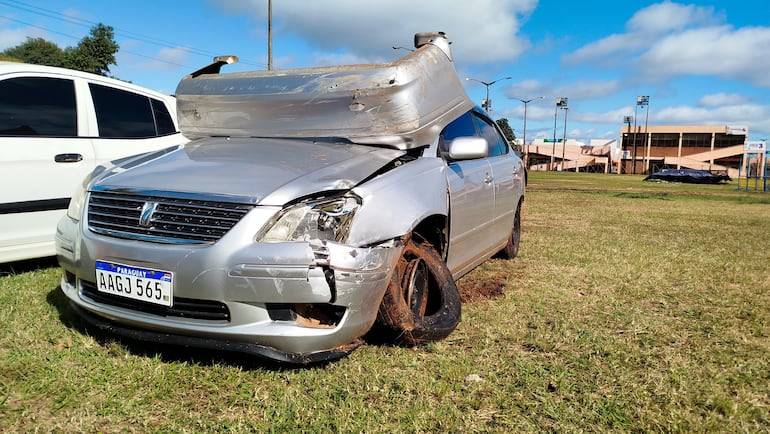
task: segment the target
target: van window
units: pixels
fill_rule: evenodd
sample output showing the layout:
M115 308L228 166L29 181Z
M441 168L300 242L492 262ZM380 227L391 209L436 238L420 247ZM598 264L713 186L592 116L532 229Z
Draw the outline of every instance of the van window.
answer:
M162 136L162 135L173 134L177 132L172 118L165 103L159 100L151 98L153 111L157 128L157 135Z
M77 114L74 82L68 79L37 77L18 77L0 81L0 136L34 136L77 137Z
M89 83L97 119L100 138L147 138L157 136L157 132L150 97L123 90L101 85Z

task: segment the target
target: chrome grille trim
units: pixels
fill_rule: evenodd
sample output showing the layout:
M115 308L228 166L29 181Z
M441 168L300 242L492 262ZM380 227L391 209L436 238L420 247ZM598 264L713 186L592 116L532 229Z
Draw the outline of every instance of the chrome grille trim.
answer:
M81 280L81 295L89 298L95 302L122 308L129 309L160 316L185 318L212 321L230 321L231 317L227 305L221 302L210 300L202 300L174 297L173 307L162 306L99 292L93 283Z
M210 198L200 199L137 194L124 192L102 191L94 191L89 194L88 209L88 226L91 231L108 236L169 244L208 244L216 242L246 215L255 206L250 204L211 200ZM148 208L147 204L153 204L151 215L142 215Z

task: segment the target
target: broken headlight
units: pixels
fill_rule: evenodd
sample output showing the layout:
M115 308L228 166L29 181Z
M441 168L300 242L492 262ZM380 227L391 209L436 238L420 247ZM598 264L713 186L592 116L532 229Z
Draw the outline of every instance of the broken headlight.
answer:
M360 199L356 196L350 194L332 199L325 199L302 202L288 207L280 212L267 227L257 237L257 241L264 242L276 242L322 240L344 242L348 235L354 214L360 205Z

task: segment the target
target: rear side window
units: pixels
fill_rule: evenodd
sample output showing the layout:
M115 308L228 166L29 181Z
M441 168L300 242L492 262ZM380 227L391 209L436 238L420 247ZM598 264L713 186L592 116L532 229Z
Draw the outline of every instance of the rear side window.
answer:
M157 135L164 135L176 133L176 128L166 105L163 101L157 100L151 98L151 101L157 129Z
M77 114L74 81L67 79L40 77L19 77L0 81L0 136L34 136L77 137Z
M94 103L99 131L99 138L146 138L173 133L175 129L170 114L162 102L146 96L123 90L91 83L89 85Z

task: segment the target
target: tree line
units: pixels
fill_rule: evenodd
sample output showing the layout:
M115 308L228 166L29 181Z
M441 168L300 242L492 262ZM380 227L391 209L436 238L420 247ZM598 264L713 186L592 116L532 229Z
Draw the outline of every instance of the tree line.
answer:
M117 65L115 55L119 50L119 46L114 39L114 28L100 23L90 29L89 35L84 37L73 47L61 48L54 43L43 38L34 38L28 37L26 41L19 45L12 47L0 52L0 60L8 60L34 64L67 68L91 73L106 76L110 73L110 65Z

